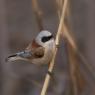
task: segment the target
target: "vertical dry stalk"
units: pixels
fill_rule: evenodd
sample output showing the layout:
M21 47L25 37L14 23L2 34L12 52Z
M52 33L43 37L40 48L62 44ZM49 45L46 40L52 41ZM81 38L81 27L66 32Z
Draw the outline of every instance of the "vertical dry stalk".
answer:
M65 25L65 21L63 24L63 30L62 28L63 32L63 37L64 37L68 40L67 43L68 53L70 69L70 74L72 82L73 88L73 94L76 95L78 94L78 86L80 90L84 87L83 83L84 81L82 80L84 80L80 73L78 66L78 61L76 57L75 50L77 49L76 46L76 45L73 39L69 33L67 26ZM58 12L59 18L60 18L62 6L62 0L58 1L60 0L56 0L58 7ZM67 12L66 15L68 20L69 7L68 9L68 6L66 12Z
M81 73L80 72L79 67L79 63L76 57L77 56L81 58L79 59L81 59L83 63L93 76L95 80L95 76L93 70L93 66L92 65L88 63L86 59L78 49L75 43L75 41L72 37L72 36L69 32L68 28L64 22L63 24L63 37L65 37L67 41L68 54L69 60L70 66L69 64L70 68L70 74L73 86L73 89L74 95L77 95L78 93L78 89L81 93L81 91L85 85L85 81L83 80L85 80ZM61 11L62 5L62 0L58 1L60 0L57 0L58 6L59 6L58 9L59 7L58 11L59 19L60 17L61 12L60 14ZM70 11L69 10L68 8L66 12ZM67 14L67 20L68 18L68 12Z
M72 46L70 47L74 49L72 50L78 55L76 56L80 57L80 59L83 63L85 66L89 71L92 75L95 80L95 75L93 71L93 67L92 64L89 63L85 57L84 55L83 57L83 55L79 50L77 47L74 39L70 33L67 26L66 26L64 22L63 27L64 25L63 30L63 37L65 37L70 45ZM60 5L61 7L60 9L62 9L62 5L62 0L60 0L60 4L59 2L58 4L59 0L56 0L59 7ZM68 14L70 14L69 10L70 11L68 8L66 12L67 12L67 20L69 16ZM58 11L59 19L60 17L60 11Z
M66 29L67 28L66 26L65 23L63 23L63 29L62 30L63 30L62 34L63 33L63 38L65 36L68 41L71 45L74 50L77 50L76 44L75 44L74 40L70 34L69 31L63 31L68 29ZM63 2L62 2L63 0L56 0L57 3L57 7L58 7L58 15L60 20L61 10L62 10ZM66 9L66 14L69 13L69 8ZM68 16L68 15L67 16ZM65 29L64 29L65 28Z
M68 29L66 25L64 23L64 27L63 36L67 39L68 43L69 45L70 43L71 49L72 47L74 54L75 52L77 57L78 56L82 62L92 75L95 80L95 75L93 71L94 70L92 64L89 63L85 57L84 55L83 57L83 55L79 50L76 45L74 40L70 34Z
M69 67L70 67L70 76L72 81L73 89L72 90L73 90L73 94L76 95L78 94L78 89L77 89L77 81L76 81L75 70L76 68L75 68L75 58L74 58L75 56L74 56L73 52L70 50L70 47L67 41L67 44L68 46L67 47L68 47L68 57L69 57L69 62L70 64L69 64L70 66ZM61 15L61 9L62 9L62 0L60 1L57 0L57 3L59 7L58 7L59 9L58 9L58 15L60 19L60 15ZM64 35L64 26L65 26L65 22L63 23L63 27L62 30L63 30L63 35ZM70 42L72 44L72 40L70 39ZM70 37L67 37L70 38ZM68 32L66 31L66 32ZM60 2L61 2L61 3ZM67 9L66 10L67 10ZM63 36L64 37L64 36Z
M87 68L87 70L91 73L92 76L95 79L95 75L93 71L94 69L93 69L93 65L88 62L84 55L80 51L77 47L74 39L73 36L70 34L70 31L68 30L68 28L65 23L63 24L64 27L63 27L63 37L65 37L67 40L69 45L70 44L72 49L72 48L74 53L76 54L76 56L78 56L82 62L83 65L85 65L86 68ZM66 12L68 13L66 15L67 16L67 19L70 19L68 17L70 17L70 10L69 10L69 6ZM62 4L60 5L62 9ZM82 78L79 78L82 79ZM67 21L68 21L68 20ZM68 22L67 22L68 23ZM78 61L77 61L78 62ZM78 64L77 64L78 65ZM77 70L78 71L78 70ZM80 80L81 81L81 80ZM81 83L82 84L82 83ZM83 85L82 85L83 86Z
M74 93L74 95L77 95L78 89L80 92L83 88L85 84L85 80L81 73L80 74L79 63L77 58L77 54L74 49L76 49L72 47L72 46L68 41L67 39L67 43L68 53L69 61L70 73L73 85ZM68 33L68 27L67 29L65 25L64 27L64 31L67 31Z
M56 42L55 40L57 46L58 45L59 45L60 36L62 29L63 24L65 15L67 5L67 1L69 0L64 0L64 3L62 9L62 15L61 16L59 25L57 34L56 35ZM42 90L41 95L46 95L46 93L49 83L50 79L50 75L47 74L45 80ZM54 62L56 55L58 49L56 48L54 55L49 67L48 71L51 72L52 72L54 66Z
M32 0L32 4L33 10L35 14L38 26L39 31L43 30L44 29L43 26L42 20L43 22L42 17L42 12L39 7L38 4L37 0Z
M67 43L68 52L69 62L70 74L72 86L73 90L72 88L73 92L73 94L76 95L78 95L78 88L76 76L76 67L77 61L75 55L75 54L72 49L70 45L70 44Z

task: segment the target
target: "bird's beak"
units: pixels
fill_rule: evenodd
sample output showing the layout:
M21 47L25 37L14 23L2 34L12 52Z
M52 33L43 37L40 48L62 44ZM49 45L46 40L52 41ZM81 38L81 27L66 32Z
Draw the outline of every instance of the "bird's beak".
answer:
M21 51L23 52L19 52L15 54L11 55L6 58L6 62L10 62L18 60L27 60L27 58L31 57L31 52L27 51Z

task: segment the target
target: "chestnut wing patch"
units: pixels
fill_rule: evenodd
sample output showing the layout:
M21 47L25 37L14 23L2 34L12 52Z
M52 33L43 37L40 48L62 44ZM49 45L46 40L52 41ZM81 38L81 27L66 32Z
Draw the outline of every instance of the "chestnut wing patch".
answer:
M33 53L33 56L37 58L40 58L44 56L44 53L45 51L43 47L38 47L40 48L36 48Z
M45 47L43 47L38 44L37 44L35 40L33 40L32 43L30 43L26 49L27 50L31 52L32 53L31 57L28 58L40 58L44 56L45 49L43 48Z
M26 49L27 50L31 50L35 48L41 47L41 45L40 45L33 39L32 43L30 43Z

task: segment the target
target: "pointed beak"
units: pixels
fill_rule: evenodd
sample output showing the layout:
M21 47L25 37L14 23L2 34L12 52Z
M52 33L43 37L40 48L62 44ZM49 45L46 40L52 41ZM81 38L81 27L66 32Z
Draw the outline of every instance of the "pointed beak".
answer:
M10 62L18 60L25 60L30 57L31 57L32 53L28 51L21 51L23 52L19 52L15 54L8 56L5 60L6 62Z

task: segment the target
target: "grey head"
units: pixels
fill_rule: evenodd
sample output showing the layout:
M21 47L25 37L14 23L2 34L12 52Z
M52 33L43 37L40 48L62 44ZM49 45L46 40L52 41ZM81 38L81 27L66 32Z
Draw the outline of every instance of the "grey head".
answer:
M52 33L46 30L41 31L37 36L36 39L35 39L38 44L39 42L39 45L44 46L46 44L50 43L51 40L54 40Z

